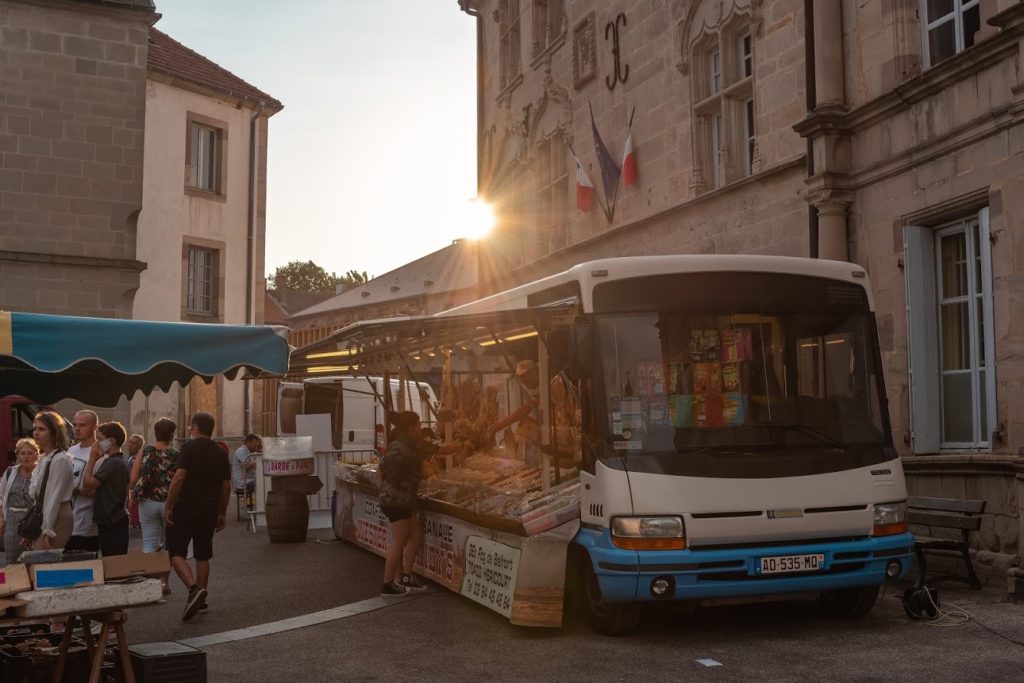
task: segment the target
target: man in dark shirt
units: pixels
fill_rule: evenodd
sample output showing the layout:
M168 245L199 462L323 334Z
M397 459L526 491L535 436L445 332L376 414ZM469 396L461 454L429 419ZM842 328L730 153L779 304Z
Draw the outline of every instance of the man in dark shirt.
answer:
M83 475L81 489L83 493L93 498L93 520L97 525L100 551L104 557L127 554L129 541L129 520L125 505L128 483L128 469L121 451L126 439L126 431L119 422L107 422L97 427L97 439L91 450ZM107 456L97 469L96 464L103 455Z
M167 548L176 574L189 591L182 621L187 621L207 608L206 600L210 569L209 561L213 555L213 535L226 526L226 512L231 491L231 474L229 462L224 453L212 439L215 422L213 416L206 412L198 412L192 418L190 425L190 439L181 449L165 505L166 535ZM195 575L186 560L190 542L195 560Z

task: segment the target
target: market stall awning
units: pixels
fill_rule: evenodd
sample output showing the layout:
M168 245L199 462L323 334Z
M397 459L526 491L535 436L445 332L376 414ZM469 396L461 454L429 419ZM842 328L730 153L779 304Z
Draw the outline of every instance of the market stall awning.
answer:
M570 320L578 310L577 299L566 299L529 308L460 315L440 314L432 316L398 317L357 322L337 331L327 338L293 351L291 365L292 373L319 373L344 374L349 371L366 370L368 365L378 366L406 360L441 348L486 349L536 335L538 331Z
M286 328L263 326L161 322L48 315L0 311L0 396L18 394L40 403L48 404L64 399L75 399L93 406L114 406L122 396L130 397L140 390L147 394L157 388L167 391L175 382L184 385L197 375L208 380L221 373L231 379L241 376L252 378L282 376L288 371L289 348Z

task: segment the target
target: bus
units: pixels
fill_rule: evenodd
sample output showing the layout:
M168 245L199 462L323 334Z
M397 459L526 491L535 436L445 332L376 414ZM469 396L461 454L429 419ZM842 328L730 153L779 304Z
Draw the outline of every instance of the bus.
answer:
M722 255L680 255L614 258L583 263L562 273L441 313L438 318L456 320L499 313L572 307L572 321L563 335L549 329L545 348L567 358L549 362L576 387L580 419L580 527L568 549L569 582L577 584L593 628L616 635L635 629L645 603L758 601L774 597L816 596L830 613L859 617L872 609L882 583L903 578L910 569L913 539L908 530L904 473L892 439L871 289L866 272L853 263L789 257Z

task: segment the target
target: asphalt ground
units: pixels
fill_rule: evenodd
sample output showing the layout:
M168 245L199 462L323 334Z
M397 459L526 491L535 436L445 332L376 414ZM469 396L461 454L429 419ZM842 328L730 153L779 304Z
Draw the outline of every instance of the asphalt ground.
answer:
M353 680L535 681L620 680L685 680L1014 681L1024 679L1024 647L1005 638L1024 642L1024 606L1006 603L998 589L975 592L940 583L943 606L962 605L975 619L964 626L939 626L906 618L895 587L887 591L866 619L846 620L825 617L812 602L701 608L691 612L669 609L646 610L638 633L613 639L592 632L582 618L570 614L561 629L530 629L513 626L499 615L435 585L421 597L391 600L387 607L312 626L205 647L210 681ZM264 531L252 535L235 521L217 538L210 590L210 612L184 624L180 619L185 593L172 577L173 594L167 604L131 611L127 632L131 643L179 640L253 626L366 600L378 595L384 562L375 555L345 543L334 542L330 531L311 532L309 542L292 545L270 545ZM722 666L704 667L699 659L714 659Z

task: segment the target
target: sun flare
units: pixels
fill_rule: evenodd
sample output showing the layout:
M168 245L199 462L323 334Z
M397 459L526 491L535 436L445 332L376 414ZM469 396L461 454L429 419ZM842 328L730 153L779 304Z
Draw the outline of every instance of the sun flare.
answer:
M462 234L466 239L477 240L484 238L493 228L495 224L495 218L494 211L491 205L482 199L476 198L467 202L464 218L462 222Z

